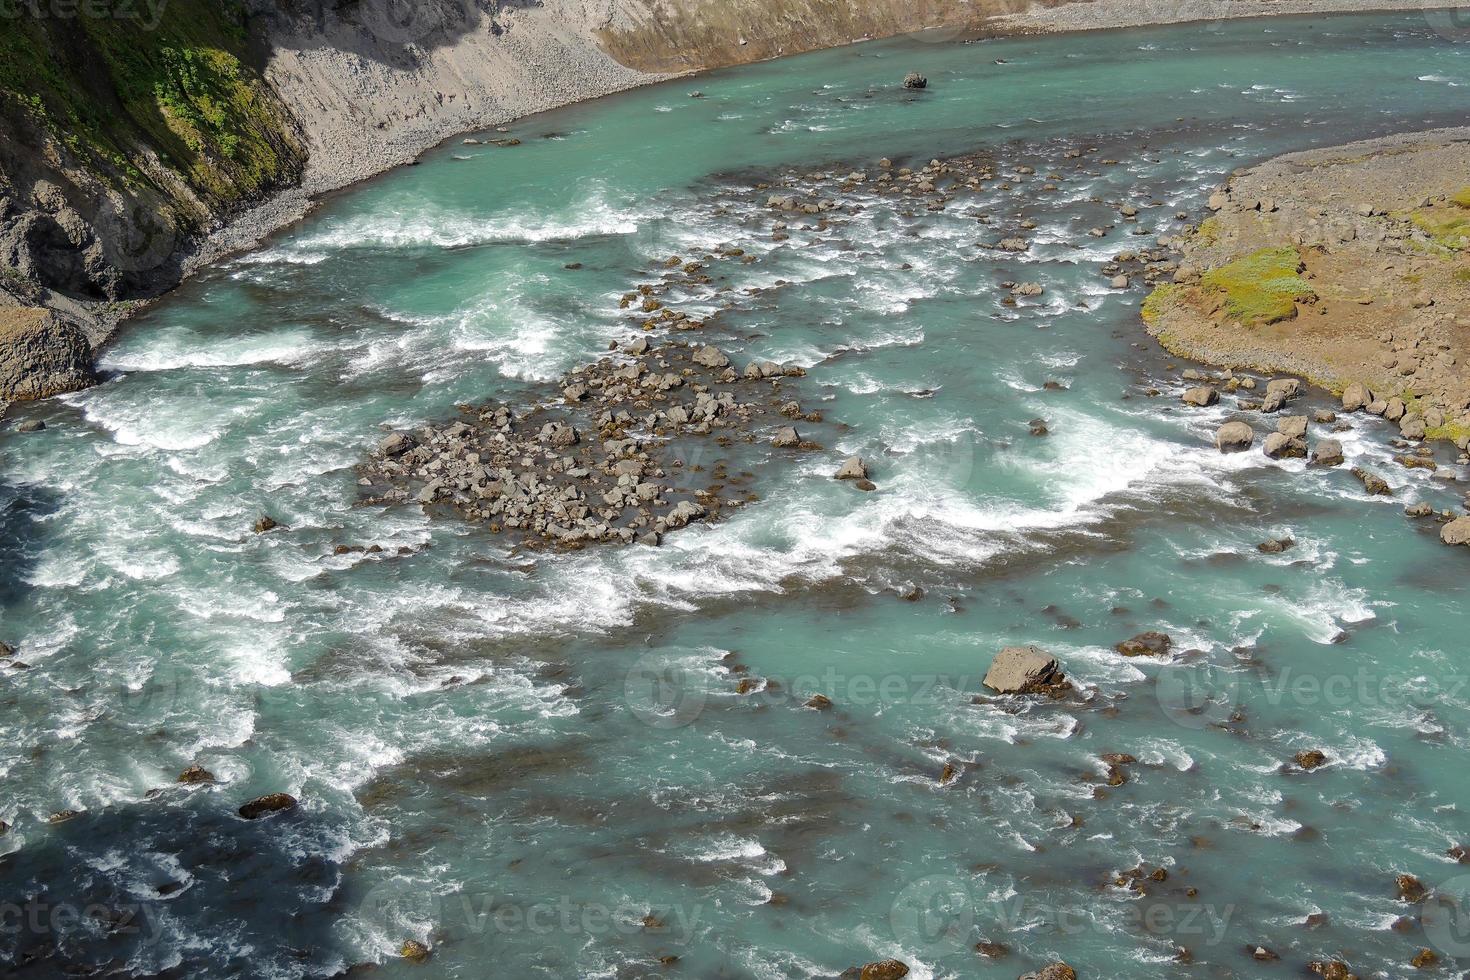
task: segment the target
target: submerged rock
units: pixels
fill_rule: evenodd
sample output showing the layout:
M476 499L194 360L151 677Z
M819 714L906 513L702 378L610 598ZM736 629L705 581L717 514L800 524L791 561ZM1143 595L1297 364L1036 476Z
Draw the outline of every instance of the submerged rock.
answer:
M928 85L927 77L917 72L909 72L905 77L903 81L903 87L907 89L926 89Z
M1041 692L1056 688L1066 683L1066 679L1056 659L1035 645L1004 647L994 658L983 680L983 685L1003 694L1013 694Z
M1059 961L1047 965L1035 972L1022 975L1019 980L1077 980L1077 975L1074 969L1064 962Z
M177 783L190 785L211 783L215 781L214 775L209 771L197 765L193 765L184 770L177 779Z
M1354 467L1351 472L1362 483L1369 494L1388 496L1392 495L1392 490L1385 480L1369 471L1359 467Z
M909 974L910 970L907 964L895 959L891 959L865 964L858 973L859 980L901 980Z
M298 804L297 798L285 793L273 793L249 801L239 807L238 812L240 816L248 820L253 820L276 813L294 809Z
M1294 757L1295 764L1304 770L1311 771L1327 763L1327 756L1321 750L1315 749L1298 751Z
M428 959L431 954L430 949L424 944L416 940L410 939L402 943L399 952L401 957L411 962L420 963Z
M1167 656L1172 648L1172 638L1167 634L1157 631L1147 631L1115 645L1115 650L1125 656Z

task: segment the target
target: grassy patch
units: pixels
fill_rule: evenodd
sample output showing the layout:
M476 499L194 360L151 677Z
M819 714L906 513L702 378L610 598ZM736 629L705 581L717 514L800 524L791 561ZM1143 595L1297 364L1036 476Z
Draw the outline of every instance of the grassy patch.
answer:
M150 182L146 170L138 165L140 146L149 146L201 196L222 203L251 198L295 175L303 155L281 106L268 91L259 72L251 66L243 5L237 0L169 0L156 29L148 30L137 16L78 16L70 18L12 18L0 33L0 111L22 118L66 147L79 162L116 187ZM142 9L136 4L118 4L119 14ZM176 196L168 185L158 187L168 197Z
M1450 198L1450 202L1462 208L1470 209L1470 186L1462 189Z
M1460 204L1460 195L1456 195L1455 202L1457 206L1444 208L1421 208L1412 212L1410 218L1415 227L1423 231L1436 246L1453 251L1460 251L1470 245L1470 204Z
M1299 253L1292 247L1262 248L1205 274L1201 281L1204 288L1223 295L1225 315L1245 325L1268 324L1292 318L1296 315L1296 303L1314 300L1317 296L1308 282L1300 275L1302 264Z
M1165 309L1172 304L1181 291L1181 286L1177 284L1164 284L1157 287L1144 299L1141 309L1141 315L1146 324L1155 324L1161 319Z

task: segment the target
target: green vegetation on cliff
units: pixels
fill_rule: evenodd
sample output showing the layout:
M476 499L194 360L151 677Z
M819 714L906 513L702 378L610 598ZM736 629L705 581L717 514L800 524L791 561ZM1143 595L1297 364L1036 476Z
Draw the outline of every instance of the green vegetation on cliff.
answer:
M1297 303L1310 301L1316 298L1311 286L1300 274L1303 269L1301 257L1295 247L1284 246L1264 248L1236 259L1205 274L1201 280L1203 288L1223 295L1225 314L1244 325L1268 324L1295 317Z
M243 5L233 0L171 0L160 8L156 27L143 17L147 8L138 2L101 4L123 16L87 16L100 7L95 0L67 18L18 17L7 21L0 35L0 112L26 122L67 149L75 162L120 189L151 181L141 153L148 146L200 197L223 204L253 197L299 173L302 151L283 110L252 66ZM167 197L177 197L172 188L157 186Z

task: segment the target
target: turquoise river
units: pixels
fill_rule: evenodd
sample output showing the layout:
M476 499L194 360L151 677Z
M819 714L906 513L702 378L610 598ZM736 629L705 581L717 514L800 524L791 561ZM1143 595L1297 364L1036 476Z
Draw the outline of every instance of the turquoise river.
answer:
M1421 948L1440 960L1425 976L1470 970L1470 931L1456 915L1470 881L1448 850L1470 842L1467 559L1402 512L1414 500L1455 507L1463 490L1391 463L1388 425L1359 414L1341 436L1350 461L1383 473L1396 494L1370 499L1347 471L1214 451L1212 431L1235 406L1183 410L1181 370L1141 329L1142 284L1111 290L1103 263L1202 218L1209 191L1232 169L1285 151L1470 120L1470 53L1453 21L1402 14L1259 20L970 43L921 36L865 44L659 85L516 122L517 146L448 144L409 166L337 197L257 251L217 265L133 322L103 351L100 387L11 412L47 423L43 433L0 432L0 635L21 663L0 668L1 969L7 976L815 978L896 956L919 978L1014 977L1061 958L1087 977L1307 977L1310 962L1340 960L1361 977L1407 977ZM755 442L703 450L748 472L755 501L647 546L534 551L416 505L363 506L354 469L391 428L450 419L461 402L525 401L638 331L623 293L721 245L746 250L679 305L722 316L719 341L739 365L754 357L801 364L819 452L774 450L763 418ZM836 222L774 214L755 185L978 153L1001 173L1057 174L1055 191L999 179L935 212L854 190ZM1057 656L1077 690L1062 701L988 695L979 680L999 647L1034 642ZM1122 658L1112 646L1147 629L1175 638L1169 658ZM299 798L295 811L247 822L239 804L274 791ZM873 493L830 478L848 453L872 460ZM1417 905L1399 896L1395 876L1414 874L1432 894ZM982 248L1021 228L1034 245L1022 255ZM1038 282L1044 293L1003 304L1006 281ZM215 783L183 787L177 774L197 763ZM1308 774L1290 760L1311 747L1328 761ZM422 964L398 956L409 938L432 949ZM1119 786L1102 754L1132 754ZM897 85L910 69L930 78L923 94ZM1256 543L1283 536L1295 547L1263 555ZM262 513L285 527L252 534Z

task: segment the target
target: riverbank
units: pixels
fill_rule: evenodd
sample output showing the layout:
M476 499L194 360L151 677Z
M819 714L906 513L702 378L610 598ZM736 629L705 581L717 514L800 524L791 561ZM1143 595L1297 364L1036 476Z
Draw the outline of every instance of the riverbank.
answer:
M1175 281L1158 287L1143 304L1146 328L1171 352L1222 367L1297 374L1341 396L1350 387L1357 392L1347 400L1398 423L1406 439L1450 439L1463 449L1470 437L1470 384L1463 367L1470 354L1470 162L1470 129L1449 129L1399 136L1286 155L1236 173L1210 200L1211 215L1194 230L1169 241L1180 252Z

